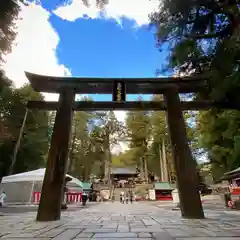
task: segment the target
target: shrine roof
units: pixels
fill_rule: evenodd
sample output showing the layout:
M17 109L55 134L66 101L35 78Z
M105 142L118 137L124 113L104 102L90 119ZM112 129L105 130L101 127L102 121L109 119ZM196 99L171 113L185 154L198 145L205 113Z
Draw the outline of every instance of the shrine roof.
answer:
M86 182L84 182L82 183L83 187L81 187L85 190L90 190L92 186L92 183Z
M157 190L172 190L176 188L175 184L171 184L167 182L158 182L154 184L154 189Z
M25 72L26 76L30 82L34 90L38 92L59 93L63 89L67 87L73 88L77 94L112 94L113 88L113 84L116 82L122 82L126 84L126 94L160 94L170 87L174 85L178 87L180 93L198 92L206 88L207 84L207 79L202 77L189 77L179 78L175 77L165 78L98 78L76 77L59 77L40 75L28 72Z
M134 168L111 168L111 174L116 175L133 175L137 174L136 169Z

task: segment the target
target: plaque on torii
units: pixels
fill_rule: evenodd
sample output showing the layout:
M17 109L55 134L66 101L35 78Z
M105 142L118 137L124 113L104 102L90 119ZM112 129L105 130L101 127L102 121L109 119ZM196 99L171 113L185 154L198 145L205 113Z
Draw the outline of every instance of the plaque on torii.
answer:
M113 83L112 100L114 102L118 102L118 103L122 102L126 102L126 84L122 81L116 81Z
M60 219L61 211L61 206L65 176L67 169L68 152L71 133L72 117L74 111L111 110L166 110L167 114L168 127L173 151L173 159L176 172L182 216L189 218L204 218L204 215L198 190L197 185L196 169L188 143L182 110L192 110L207 109L220 106L226 108L239 108L228 103L219 103L208 101L199 101L181 102L179 98L179 93L205 92L208 87L207 79L203 77L167 78L81 78L44 76L26 72L26 75L34 90L38 92L60 93L59 102L32 101L28 101L27 108L33 109L52 110L57 110L55 121L43 184L40 202L37 217L37 221L52 221ZM113 97L112 102L75 102L75 94L112 94ZM141 101L129 102L126 101L126 94L164 94L164 101L160 102L139 102Z

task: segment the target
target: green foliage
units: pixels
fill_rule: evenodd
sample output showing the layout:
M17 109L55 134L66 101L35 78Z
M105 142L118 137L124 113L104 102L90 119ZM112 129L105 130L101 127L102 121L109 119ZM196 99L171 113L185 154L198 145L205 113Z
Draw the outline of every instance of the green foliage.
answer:
M239 93L240 87L240 48L239 35L240 23L239 19L240 15L240 10L237 1L206 1L202 0L198 1L186 0L182 1L178 0L176 1L164 0L159 7L159 10L151 15L152 22L157 28L157 40L160 46L168 41L170 56L164 70L173 70L177 73L192 75L203 75L208 77L209 81L210 91L197 94L194 98L199 98L228 101L233 104L240 102L240 97ZM212 170L215 180L218 180L224 172L235 168L240 165L239 160L239 133L240 126L239 117L239 111L226 111L213 109L206 112L201 112L196 116L197 124L197 130L191 133L193 141L192 148L198 149L203 148L207 153L212 165Z
M69 168L69 173L82 178L87 181L91 171L91 169L93 164L95 149L92 144L91 137L88 131L88 124L90 123L92 115L88 113L84 112L75 112L74 114L72 130L72 142L69 157L70 161Z
M113 155L112 158L112 166L117 167L136 166L135 165L135 155L136 157L135 149L130 149L125 152L121 153L118 155Z
M162 142L162 138L164 138L167 134L166 116L164 111L153 111L151 115L152 135L155 143L160 143ZM162 95L155 95L157 96L153 96L152 101L162 101L163 99Z
M149 140L150 140L151 132L150 117L148 112L140 111L131 111L127 113L126 125L128 130L128 135L130 139L130 147L135 150L134 151L135 159L136 164L140 165L141 158L143 155L147 153Z
M2 63L4 55L10 52L11 50L12 43L15 38L16 33L14 27L15 29L14 19L16 19L19 10L19 6L16 1L10 0L1 0L0 3L0 67Z
M70 161L69 172L72 174L87 181L91 173L102 177L107 173L107 169L109 169L111 161L111 152L110 150L112 145L116 144L118 136L119 138L123 129L121 125L117 120L113 112L98 112L92 113L80 112L76 112L74 116L73 125L72 143L71 147L70 156Z
M174 1L168 0L163 0L159 5L159 9L150 16L152 22L158 29L158 40L160 44L166 41L170 41L174 42L183 38L190 37L194 39L201 39L224 38L232 35L238 26L239 8L237 5L237 1L220 2L216 1L216 2L200 0L201 1L186 0L182 1L178 0Z
M214 177L217 181L223 174L223 173L234 169L240 166L240 156L239 154L240 150L239 146L240 126L240 112L235 110L230 111L222 111L210 110L212 111L201 112L198 116L198 126L199 142L200 146L206 149L212 164Z
M12 159L14 147L18 137L20 128L22 124L25 113L25 105L28 100L40 100L44 98L40 94L35 92L29 85L26 85L19 89L13 89L9 86L5 87L0 93L0 106L1 124L6 130L4 138L1 135L0 154L1 176L6 175L8 172ZM47 134L48 124L48 115L46 112L33 110L34 111L29 111L24 129L24 131L17 156L17 160L14 169L14 173L36 169L45 165L45 160L48 148Z
M160 172L161 168L160 164L161 152L161 145L164 138L165 142L167 151L169 154L171 151L170 142L168 136L167 130L166 117L165 112L161 111L153 111L155 112L151 112L150 118L151 128L151 133L152 141L149 149L148 150L148 170L152 172L159 176L160 176ZM156 95L152 97L152 101L162 101L163 99L162 95ZM170 157L167 157L170 166L171 162Z
M187 0L183 1L178 0L176 1L164 0L160 6L159 11L152 14L151 17L152 22L157 28L157 37L159 44L164 44L167 40L170 45L170 58L167 68L175 69L182 73L199 74L207 75L210 79L211 90L210 97L215 100L227 100L240 102L238 91L240 86L239 75L239 64L240 44L238 39L239 33L239 22L240 11L236 1L226 2L211 2L202 0L198 1ZM228 56L228 61L223 60Z

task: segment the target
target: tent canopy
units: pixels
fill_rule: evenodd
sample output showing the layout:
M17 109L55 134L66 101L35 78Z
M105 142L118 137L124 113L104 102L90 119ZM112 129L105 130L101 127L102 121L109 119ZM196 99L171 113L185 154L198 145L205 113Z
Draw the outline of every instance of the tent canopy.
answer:
M224 173L224 174L221 179L224 180L230 180L236 178L240 176L240 167L237 168L237 169Z
M30 171L18 174L10 175L11 176L6 176L2 178L2 183L20 182L38 181L43 181L45 173L45 168L41 168L41 169ZM73 176L66 174L66 176L71 178L72 180L68 182L72 185L72 184L77 185L82 188L83 188L83 185L81 181L76 178L73 177Z
M224 175L230 175L236 173L240 173L240 167L237 168L231 171L224 173Z

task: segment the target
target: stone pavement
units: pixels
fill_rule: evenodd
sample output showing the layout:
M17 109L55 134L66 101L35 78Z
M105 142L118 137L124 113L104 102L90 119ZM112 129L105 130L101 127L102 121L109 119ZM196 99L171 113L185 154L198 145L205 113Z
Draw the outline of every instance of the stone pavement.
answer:
M53 222L35 222L36 212L24 213L16 215L0 216L0 239L17 240L23 239L28 240L32 239L47 240L52 239L56 240L85 239L96 239L107 240L114 239L137 240L135 239L146 240L154 239L163 240L235 240L240 239L240 212L223 211L209 210L205 211L206 220L190 220L182 219L179 211L167 210L163 208L159 208L148 203L137 203L125 205L117 203L102 203L91 205L90 207L74 211L64 212L62 215L62 220Z

